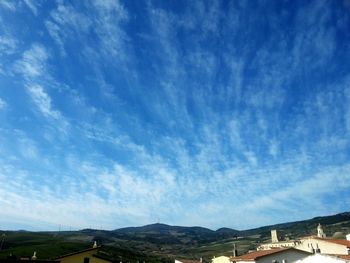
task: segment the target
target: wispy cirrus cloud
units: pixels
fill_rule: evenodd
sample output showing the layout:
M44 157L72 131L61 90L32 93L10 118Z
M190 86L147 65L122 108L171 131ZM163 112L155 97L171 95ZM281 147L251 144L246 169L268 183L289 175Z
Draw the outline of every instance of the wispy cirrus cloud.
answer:
M52 106L51 99L48 95L40 85L32 85L27 87L29 93L33 101L39 109L44 116L49 117L56 119L60 119L61 115L57 110L53 110Z
M7 105L6 101L1 98L0 99L0 110L4 109L8 106Z
M16 39L12 37L7 35L2 35L4 36L0 36L0 54L9 55L15 53L17 45L17 43Z
M16 64L15 65L15 69L19 72L26 78L28 79L41 76L45 74L46 72L46 62L48 58L48 54L46 50L42 45L38 44L33 44L30 49L29 49L23 53L22 59L18 60Z
M32 12L35 16L38 15L38 6L40 6L40 2L38 1L28 0L24 0L24 2Z
M172 4L153 1L134 3L123 1L98 1L79 3L59 1L48 6L42 1L39 9L34 2L25 1L26 5L19 5L20 11L34 13L17 23L36 23L31 37L20 30L15 35L5 21L8 30L0 40L0 51L3 57L14 60L12 75L5 69L1 75L9 86L19 88L17 105L8 88L1 96L6 100L6 109L2 114L16 113L16 119L5 116L6 124L0 131L1 152L0 177L3 183L15 174L16 180L0 191L7 198L1 202L14 221L19 221L23 213L17 212L30 203L36 209L26 218L32 222L41 219L49 226L60 224L63 218L73 226L100 225L111 227L145 224L159 219L166 223L215 227L228 226L242 228L290 220L290 211L296 211L294 220L347 209L343 202L333 206L325 199L330 198L333 204L338 202L350 187L347 182L349 137L349 100L347 63L346 26L348 16L340 5L328 1L276 4L272 1L251 3L243 1L228 3L223 1L180 3L175 8ZM94 214L83 204L87 201L93 205ZM26 198L21 197L20 190L26 192ZM11 203L16 205L11 213ZM216 216L225 213L225 218ZM332 187L325 186L332 181Z
M0 6L1 7L7 10L14 11L16 10L16 3L12 1L8 0L3 0L5 1L1 1Z

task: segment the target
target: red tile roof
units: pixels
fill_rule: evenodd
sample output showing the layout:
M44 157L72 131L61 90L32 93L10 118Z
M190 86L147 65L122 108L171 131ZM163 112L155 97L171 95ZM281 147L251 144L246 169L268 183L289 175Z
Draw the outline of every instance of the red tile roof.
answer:
M229 259L233 262L242 261L254 261L259 258L273 254L283 252L281 251L291 250L296 251L307 254L311 254L311 253L300 250L293 248L274 248L276 249L263 250L257 251L240 256L236 257L232 257Z
M350 255L337 255L338 258L341 258L346 260L350 260Z

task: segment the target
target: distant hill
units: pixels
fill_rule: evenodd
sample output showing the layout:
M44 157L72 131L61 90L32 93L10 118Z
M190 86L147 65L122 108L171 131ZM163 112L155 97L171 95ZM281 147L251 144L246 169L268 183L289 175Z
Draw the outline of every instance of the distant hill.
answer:
M248 230L240 231L240 234L244 236L255 235L257 234L270 237L270 231L273 229L280 230L280 232L293 238L303 237L309 235L315 235L317 226L320 222L325 228L326 236L332 236L336 232L342 232L345 239L345 233L350 233L350 212L345 212L339 214L321 217L317 217L307 220L298 221L285 223L266 226Z
M132 263L141 262L147 257L147 262L173 262L173 258L190 258L195 259L201 257L208 263L213 256L222 255L231 255L234 242L240 254L256 248L259 244L270 240L270 233L271 229L277 229L280 237L296 238L308 235L316 234L317 223L323 224L327 236L331 236L335 233L337 238L344 238L346 234L350 232L350 211L336 215L317 217L307 220L278 224L240 231L229 228L220 228L216 231L201 227L194 227L172 226L158 223L139 227L130 227L118 229L111 231L88 229L78 231L56 232L0 231L0 235L7 234L3 245L3 249L0 253L0 257L4 257L10 253L17 254L30 254L33 250L38 251L38 256L44 258L55 256L91 245L93 240L97 240L99 244L102 244L115 261L127 261Z
M191 227L175 226L165 225L167 224L155 223L157 224L152 224L139 227L130 227L118 229L117 229L112 232L119 233L152 233L165 234L169 234L173 232L184 233L210 234L215 232L211 230L203 227Z

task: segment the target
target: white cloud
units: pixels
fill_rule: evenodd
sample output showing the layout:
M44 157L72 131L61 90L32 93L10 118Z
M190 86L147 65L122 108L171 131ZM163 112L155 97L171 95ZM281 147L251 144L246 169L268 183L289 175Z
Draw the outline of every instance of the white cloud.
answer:
M1 1L0 2L0 7L7 9L11 11L15 11L16 9L16 2L9 0L3 0Z
M52 109L51 100L51 99L48 95L40 85L31 85L27 87L29 93L32 99L41 112L47 117L51 117L55 119L59 119L61 117L59 112L57 111Z
M39 14L38 13L38 6L37 6L39 2L35 0L34 1L32 0L24 0L24 2L33 13L35 15Z
M7 105L6 101L0 98L0 110L4 109L8 106Z
M59 3L56 9L51 12L51 19L45 21L45 25L50 35L54 40L57 44L59 48L62 56L66 54L65 47L65 41L72 39L75 41L85 34L89 29L91 25L91 20L86 16L75 10L74 7L68 4Z
M4 36L0 36L0 55L10 55L16 52L17 48L17 40L12 37L7 35L2 35Z
M290 42L274 19L269 16L269 26L280 36L277 40L267 38L253 49L251 28L256 21L247 21L249 27L243 27L242 6L228 5L228 13L221 13L218 0L211 5L199 2L189 4L180 14L154 6L147 1L147 32L141 32L147 48L141 52L140 61L133 53L138 47L125 25L135 22L134 17L119 1L100 1L83 2L83 11L72 4L60 0L43 23L62 54L69 55L71 44L79 51L77 56L93 74L82 79L81 85L88 83L102 93L103 103L96 97L90 98L87 91L60 84L49 70L56 67L53 52L56 46L49 48L35 42L15 64L15 70L23 77L26 90L38 113L46 117L42 137L53 144L40 148L40 144L30 139L18 140L18 152L6 165L14 163L24 156L31 161L47 159L39 164L51 171L57 168L59 176L39 168L31 178L32 171L19 171L1 167L0 180L9 181L11 174L15 174L17 184L13 182L2 193L7 199L1 201L9 213L12 202L20 212L12 212L12 218L23 216L22 208L31 203L35 209L28 220L42 219L56 225L65 218L71 225L79 226L79 218L84 217L81 225L100 221L98 213L106 212L111 218L102 219L105 225L113 225L113 219L123 216L126 223L148 223L158 217L175 220L174 211L179 215L185 214L189 208L194 213L184 219L183 224L199 223L204 225L233 224L227 218L234 218L244 226L257 224L256 216L266 223L272 223L276 214L284 214L288 207L300 208L294 192L301 190L303 194L295 194L302 204L313 204L316 211L322 211L321 198L331 191L318 181L331 182L330 178L337 178L338 188L346 178L334 167L321 176L313 167L322 162L321 169L326 167L332 153L340 150L345 153L349 136L342 134L343 123L350 133L350 112L345 103L344 112L338 105L343 95L349 103L350 92L341 93L347 80L335 91L315 92L306 100L301 98L293 112L284 115L294 97L284 91L291 87L291 81L301 72L299 67L304 57L311 61L321 55L321 64L331 58L334 51L333 31L324 31L321 26L329 21L329 11L322 13L324 2L297 15L295 38ZM5 34L0 39L0 52L4 55L13 55L21 42ZM73 131L65 141L58 142L56 129L71 124ZM149 62L144 72L155 78L145 80L138 70L143 58ZM24 1L36 16L40 10L34 1ZM132 97L133 102L123 101L118 93ZM244 211L229 209L235 203L242 205ZM59 105L64 101L71 111L64 112ZM314 130L318 131L316 140L307 141ZM204 43L220 37L220 41L212 46ZM17 188L28 193L27 200L21 197ZM226 213L226 218L216 218L216 213ZM0 110L9 103L0 100ZM48 148L53 152L47 156L43 154ZM70 123L64 118L65 114L73 119ZM152 120L143 120L142 114L149 116ZM75 82L75 76L68 76L69 81ZM123 85L113 82L116 77ZM233 35L228 41L224 35Z
M42 45L38 44L33 44L30 49L24 52L21 60L17 61L15 65L15 69L21 73L26 79L31 78L38 77L42 75L46 72L46 62L48 58L48 53L44 47Z

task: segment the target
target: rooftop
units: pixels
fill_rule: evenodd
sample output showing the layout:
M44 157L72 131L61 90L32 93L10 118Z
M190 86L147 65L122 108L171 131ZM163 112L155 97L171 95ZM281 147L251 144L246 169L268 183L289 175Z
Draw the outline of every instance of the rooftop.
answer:
M308 252L307 252L293 248L276 248L274 249L257 251L240 256L236 257L232 257L229 259L233 262L238 261L253 261L259 258L264 257L269 255L278 253L289 250L297 251L301 253L311 254Z

